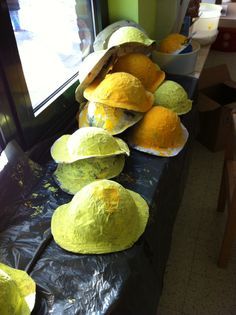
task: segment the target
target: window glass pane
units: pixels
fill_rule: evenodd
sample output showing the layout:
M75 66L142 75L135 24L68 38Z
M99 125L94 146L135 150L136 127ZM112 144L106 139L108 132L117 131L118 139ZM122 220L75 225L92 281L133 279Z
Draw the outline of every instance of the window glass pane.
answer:
M72 78L78 71L81 60L90 52L94 38L91 4L89 0L11 0L7 0L8 7L21 61L24 74L33 108L35 108L43 102L66 82Z
M8 161L7 157L4 151L1 150L0 157L0 172L3 170L6 165L7 165Z

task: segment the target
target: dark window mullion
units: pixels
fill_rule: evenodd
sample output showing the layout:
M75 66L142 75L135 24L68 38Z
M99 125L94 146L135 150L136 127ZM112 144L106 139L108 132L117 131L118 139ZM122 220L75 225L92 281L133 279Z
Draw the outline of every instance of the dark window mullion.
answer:
M6 104L5 109L6 117L9 117L9 112L11 112L10 128L17 130L18 138L21 138L21 145L24 146L24 142L22 139L21 133L22 133L26 124L34 118L32 107L30 101L26 83L25 80L16 42L6 2L6 0L1 0L0 5L0 44L1 77L1 81L4 82L4 95L7 99L9 109L6 113Z
M10 102L11 96L9 92L8 84L6 82L4 74L2 70L2 66L0 63L0 125L2 138L4 143L8 144L6 143L13 139L17 140L18 144L22 146L24 142L19 122L18 121L15 109L12 105L12 104L11 100Z
M108 15L108 7L107 0L91 0L91 4L93 11L94 26L94 30L95 36L104 28L109 24Z

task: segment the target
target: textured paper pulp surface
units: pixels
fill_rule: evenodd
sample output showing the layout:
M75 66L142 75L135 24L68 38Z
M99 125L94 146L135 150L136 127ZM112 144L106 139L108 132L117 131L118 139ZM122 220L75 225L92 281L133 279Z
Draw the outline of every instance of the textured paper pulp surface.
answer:
M155 314L158 301L161 293L164 271L169 252L173 225L183 191L188 161L188 154L194 127L196 112L192 111L182 118L182 122L190 132L190 137L185 147L176 157L166 158L153 156L131 149L131 155L127 160L124 170L116 180L126 188L130 189L142 195L150 206L150 216L146 231L131 249L115 253L102 255L83 255L70 253L63 250L52 240L42 254L30 274L37 284L45 288L46 292L39 289L37 293L36 304L33 314L42 315L51 314L55 315L66 314L70 315L79 314L111 314L148 315ZM56 167L55 163L51 161L41 167L31 162L23 156L18 156L0 174L0 261L13 267L21 269L25 268L44 236L44 232L49 228L52 214L57 207L71 200L71 196L61 190L54 181L52 175ZM186 80L184 82L191 98L195 87L195 81Z
M12 268L5 264L0 263L0 272L5 272L11 279L16 285L19 291L18 291L22 299L25 301L21 303L21 309L22 315L30 314L34 307L36 294L36 285L32 278L25 272L24 271ZM14 297L13 299L14 302ZM14 296L14 292L13 295Z

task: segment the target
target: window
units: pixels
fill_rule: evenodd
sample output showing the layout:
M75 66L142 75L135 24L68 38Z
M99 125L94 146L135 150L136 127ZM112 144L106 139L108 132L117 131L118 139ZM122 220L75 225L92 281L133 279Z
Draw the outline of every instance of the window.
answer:
M34 109L38 107L51 95L74 77L79 68L79 65L83 57L90 53L94 36L91 5L90 1L79 0L76 5L74 0L38 0L34 1L26 0L7 0L8 7L22 66L32 105Z
M92 51L92 46L95 35L106 25L106 12L107 8L106 1L74 0L0 0L0 66L2 87L0 91L1 95L0 111L2 116L10 115L8 122L11 129L16 129L18 138L24 148L30 147L36 142L48 136L56 130L61 128L74 118L79 107L74 98L74 90L79 83L77 76L79 65L83 58ZM13 130L6 140L15 137ZM1 133L5 133L3 129L1 123ZM14 128L10 125L15 124Z

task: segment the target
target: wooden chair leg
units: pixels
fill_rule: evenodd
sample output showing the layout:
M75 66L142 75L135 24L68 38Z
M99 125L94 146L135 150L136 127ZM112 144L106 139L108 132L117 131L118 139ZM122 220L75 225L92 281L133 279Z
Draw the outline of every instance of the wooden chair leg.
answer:
M226 198L226 186L225 173L224 169L225 171L225 165L224 167L221 180L220 189L218 198L217 209L218 212L223 212L225 210Z
M229 211L227 220L223 239L218 260L218 266L222 268L226 268L231 252L232 246L236 236L236 194L229 206Z

